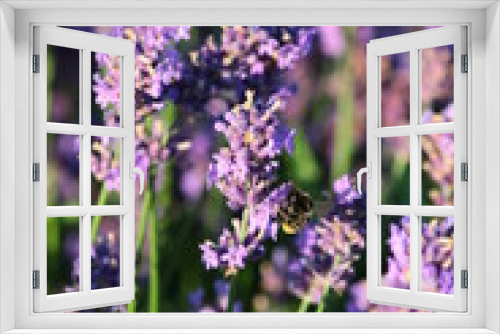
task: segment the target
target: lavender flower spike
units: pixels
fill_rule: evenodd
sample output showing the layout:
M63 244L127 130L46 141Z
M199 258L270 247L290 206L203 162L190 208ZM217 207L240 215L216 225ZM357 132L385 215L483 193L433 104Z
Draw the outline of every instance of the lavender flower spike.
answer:
M224 114L223 120L215 123L215 130L222 133L229 144L214 155L207 174L207 184L216 186L226 198L228 206L235 210L243 209L242 219L233 219L234 232L224 230L217 245L209 241L200 246L203 253L202 257L207 269L221 267L226 269L226 275L233 274L244 267L246 261L263 249L262 242L271 236L276 241L278 227L275 219L281 203L287 196L291 186L286 183L273 189L278 164L277 157L285 151L291 152L293 148L293 137L296 132L280 123L278 116L284 105L282 99L276 95L264 105L254 102L254 92L246 91L246 101Z

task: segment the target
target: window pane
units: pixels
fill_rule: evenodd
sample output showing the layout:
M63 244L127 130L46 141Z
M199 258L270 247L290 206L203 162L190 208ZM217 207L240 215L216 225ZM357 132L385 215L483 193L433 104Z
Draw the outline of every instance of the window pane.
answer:
M381 216L381 273L380 286L401 289L410 289L410 218L407 216Z
M80 121L80 110L79 106L80 98L80 50L51 45L47 45L47 121L52 122L69 123L78 124Z
M421 50L421 66L422 70L421 77L422 118L420 123L432 123L453 122L454 118L454 110L453 105L454 101L454 60L453 45L425 49Z
M409 125L410 101L410 52L382 56L380 57L381 67L381 126L384 127L405 125Z
M120 80L121 76L120 69L120 63L121 57L104 53L92 52L91 56L92 62L92 104L91 125L119 127L120 125Z
M425 135L421 137L422 151L422 205L453 206L454 202L454 133L440 134Z
M79 205L79 177L80 170L79 147L80 137L75 135L51 134L47 134L47 206Z
M422 217L422 274L421 291L448 294L453 294L454 274L454 241L453 237L454 231L454 219L451 217Z
M409 205L410 201L410 188L409 165L409 156L410 142L409 137L390 137L381 139L381 155L382 159L381 164L381 204L386 205Z
M79 291L79 227L80 217L59 217L57 218L47 218L47 295Z
M91 163L92 178L91 176L91 205L118 205L121 203L120 198L120 154L121 139L109 137L93 137L91 139L92 150Z
M107 288L120 287L120 216L94 216L92 219L92 239L91 250L92 254L91 263L91 287L93 290Z

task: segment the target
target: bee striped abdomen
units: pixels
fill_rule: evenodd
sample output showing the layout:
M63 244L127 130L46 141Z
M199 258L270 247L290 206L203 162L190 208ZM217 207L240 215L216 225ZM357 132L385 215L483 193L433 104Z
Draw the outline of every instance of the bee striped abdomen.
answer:
M295 187L293 187L288 194L287 199L283 202L277 215L277 220L286 234L294 234L303 227L311 216L312 215L313 203L311 196L307 193Z

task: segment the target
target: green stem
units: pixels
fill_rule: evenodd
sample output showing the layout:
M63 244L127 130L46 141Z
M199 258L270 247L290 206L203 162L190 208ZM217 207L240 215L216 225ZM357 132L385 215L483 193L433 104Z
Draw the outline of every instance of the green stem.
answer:
M140 224L138 228L136 242L136 252L138 252L142 249L142 245L144 241L145 232L146 228L147 221L149 208L150 204L150 197L151 197L149 188L146 188L144 196L144 200L141 212L141 217Z
M324 279L325 279L323 286L323 291L322 291L320 303L318 305L317 312L323 312L325 304L325 300L329 293L330 289L330 278L333 273L334 269L338 266L339 262L339 257L337 256L335 257L334 258L334 262L331 267Z
M145 233L145 227L147 222L149 206L150 197L150 193L149 188L145 190L144 199L141 212L141 217L139 227L137 232L136 247L136 253L140 253L144 239ZM135 299L130 303L128 304L127 309L128 313L132 313L136 311L136 301Z
M301 303L299 307L298 312L306 312L309 306L310 302L310 295L311 291L309 291L306 295L306 296L302 298Z
M101 216L94 216L92 217L91 230L91 238L93 244L97 238L100 224L101 220ZM103 184L100 192L97 205L100 206L105 205L107 198L108 193L105 184Z
M336 119L336 123L334 135L333 151L331 165L331 173L330 177L332 182L339 177L350 172L354 147L354 86L352 56L353 48L347 47L344 57L344 62L341 76L342 80L342 88L337 98ZM353 45L353 41L355 36L356 31L354 27L345 27L344 30L345 31L346 45Z
M318 305L317 312L319 313L323 312L325 303L326 296L328 295L330 287L329 281L330 280L326 279L324 284L320 302Z
M136 303L135 299L131 301L127 306L127 311L128 313L132 313L136 312Z
M228 297L228 303L227 312L231 312L232 311L236 292L236 274L232 274L235 276L232 276L230 283ZM245 208L243 212L242 217L241 223L239 231L239 235L238 237L240 242L243 242L245 238L247 232L248 224L248 209Z
M149 305L149 312L159 312L159 282L158 259L158 251L157 236L158 228L156 216L156 208L154 186L156 171L151 167L150 176L151 196L151 200L149 212L150 220L149 249L149 278L150 282L149 287L149 299L148 297Z
M228 295L228 304L226 312L232 312L234 302L236 293L236 275L234 275L231 277Z
M242 217L242 219L240 227L239 241L242 242L245 238L247 232L248 222L248 211L246 208L243 212Z

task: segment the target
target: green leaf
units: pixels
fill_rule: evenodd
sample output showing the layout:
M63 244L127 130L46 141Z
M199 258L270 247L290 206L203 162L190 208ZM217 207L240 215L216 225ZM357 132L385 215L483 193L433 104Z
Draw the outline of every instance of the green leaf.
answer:
M311 147L307 139L307 137L303 129L297 128L297 133L294 139L294 150L292 158L292 177L299 183L313 183L320 178L321 172L319 164Z

